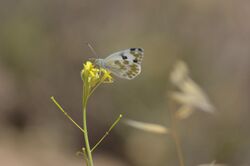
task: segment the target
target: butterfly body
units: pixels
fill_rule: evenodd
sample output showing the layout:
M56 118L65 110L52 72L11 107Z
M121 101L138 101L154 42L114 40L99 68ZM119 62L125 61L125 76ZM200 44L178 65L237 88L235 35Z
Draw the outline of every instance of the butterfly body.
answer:
M141 64L143 57L144 52L142 48L132 48L117 52L116 52L108 56L107 58L103 59L96 59L95 62L98 65L103 68L108 70L115 75L121 78L128 79L132 79L139 75L141 71Z

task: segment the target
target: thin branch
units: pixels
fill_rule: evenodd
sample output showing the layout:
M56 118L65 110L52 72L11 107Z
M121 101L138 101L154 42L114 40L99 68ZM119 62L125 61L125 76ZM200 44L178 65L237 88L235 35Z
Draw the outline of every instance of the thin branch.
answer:
M120 121L122 117L121 113L119 116L111 126L108 130L107 132L106 130L106 132L103 136L95 145L91 150L92 153L99 145L106 137L107 136L108 136L111 131L118 123Z
M56 100L53 96L50 97L51 99L54 103L59 109L60 110L61 110L68 119L76 126L84 133L86 132L74 121L62 107Z
M95 86L96 87L93 87L88 96L88 97L92 95L92 94L96 89L96 88L100 86L98 85L100 85L104 82L102 81L98 82Z
M105 79L102 78L91 90L88 96L88 97L92 95L92 94L97 88L98 87L103 83L104 83Z

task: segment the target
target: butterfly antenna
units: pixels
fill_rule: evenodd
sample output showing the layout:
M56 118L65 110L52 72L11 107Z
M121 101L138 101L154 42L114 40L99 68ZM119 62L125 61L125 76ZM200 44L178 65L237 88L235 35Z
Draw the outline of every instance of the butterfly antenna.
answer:
M90 43L86 43L89 48L96 58L98 58L98 56L96 52L93 47L92 47Z

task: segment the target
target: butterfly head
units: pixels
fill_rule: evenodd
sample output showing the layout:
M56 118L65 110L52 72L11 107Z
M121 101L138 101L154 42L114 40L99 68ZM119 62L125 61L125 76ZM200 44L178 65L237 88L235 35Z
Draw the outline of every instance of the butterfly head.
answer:
M102 59L95 59L94 63L100 67L104 68L105 66L104 60Z

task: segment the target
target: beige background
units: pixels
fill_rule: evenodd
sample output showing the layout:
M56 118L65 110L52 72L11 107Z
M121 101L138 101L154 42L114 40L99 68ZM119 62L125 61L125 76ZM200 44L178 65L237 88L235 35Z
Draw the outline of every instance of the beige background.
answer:
M89 102L88 113L88 122L92 146L98 140L117 116L122 113L125 117L146 122L163 124L169 126L169 114L167 108L166 95L171 91L169 77L173 64L179 59L185 60L190 68L192 78L203 88L218 111L213 115L198 111L189 118L179 124L180 137L185 160L187 166L193 166L204 163L208 163L214 160L231 165L246 166L250 164L249 118L250 48L250 12L249 8L250 2L245 0L181 0L177 1L163 0L141 0L135 1L109 0L105 1L89 0L60 0L24 0L20 1L0 0L0 7L0 166L40 166L44 165L63 166L69 165L73 166L83 165L81 158L74 155L81 148L83 141L81 132L70 123L61 112L56 109L49 97L53 94L76 121L81 122L81 86L80 72L83 62L89 58L93 58L91 51L86 47L85 42L90 42L102 58L106 57L110 53L131 47L142 47L145 51L141 75L131 81L116 79L113 84L104 85L99 88ZM178 165L174 144L170 137L157 135L130 128L120 123L94 154L95 165L120 166L155 166Z

